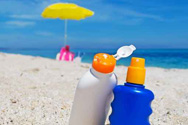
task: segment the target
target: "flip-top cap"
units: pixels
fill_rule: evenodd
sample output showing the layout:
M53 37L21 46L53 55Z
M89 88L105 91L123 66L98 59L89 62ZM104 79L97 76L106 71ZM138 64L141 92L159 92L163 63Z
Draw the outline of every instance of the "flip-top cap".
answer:
M111 55L104 53L99 53L95 55L93 61L92 67L97 71L101 73L107 73L105 74L113 72L116 64L116 59Z
M138 58L134 57L131 59L131 63L129 67L128 66L127 77L126 81L130 83L140 84L144 84L145 80L146 69L145 68L145 59L143 58Z

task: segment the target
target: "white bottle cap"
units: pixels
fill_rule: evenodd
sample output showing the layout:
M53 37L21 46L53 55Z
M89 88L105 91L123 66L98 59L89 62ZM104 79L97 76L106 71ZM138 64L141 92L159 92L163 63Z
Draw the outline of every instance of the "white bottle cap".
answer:
M126 46L120 47L117 51L117 52L114 56L115 59L118 60L121 58L125 58L129 56L133 53L134 50L136 50L136 47L133 45L129 45L131 46Z

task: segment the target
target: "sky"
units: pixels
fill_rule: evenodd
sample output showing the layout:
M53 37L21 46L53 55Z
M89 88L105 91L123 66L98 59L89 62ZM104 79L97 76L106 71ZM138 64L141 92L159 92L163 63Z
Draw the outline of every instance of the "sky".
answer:
M188 48L188 0L0 0L0 48L32 48L47 49L60 48L64 42L64 20L56 19L42 19L41 14L44 8L54 3L63 2L74 3L78 5L89 9L95 12L94 16L88 18L80 21L68 20L68 44L73 48L116 48L120 46L132 44L139 48Z

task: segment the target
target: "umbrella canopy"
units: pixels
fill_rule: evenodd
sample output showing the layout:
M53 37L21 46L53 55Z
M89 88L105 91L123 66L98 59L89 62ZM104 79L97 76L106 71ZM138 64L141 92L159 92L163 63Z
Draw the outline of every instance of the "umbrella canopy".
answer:
M42 14L42 17L47 18L51 18L55 19L58 18L62 19L79 20L84 19L93 15L94 13L94 12L90 10L79 6L75 4L69 3L58 3L51 5L46 8L45 9Z
M42 17L47 18L57 19L58 18L64 20L65 20L65 43L64 43L66 46L67 36L67 20L79 20L84 19L93 15L94 15L94 12L88 9L84 8L72 3L55 3L57 4L53 4L44 9L44 11L42 13Z

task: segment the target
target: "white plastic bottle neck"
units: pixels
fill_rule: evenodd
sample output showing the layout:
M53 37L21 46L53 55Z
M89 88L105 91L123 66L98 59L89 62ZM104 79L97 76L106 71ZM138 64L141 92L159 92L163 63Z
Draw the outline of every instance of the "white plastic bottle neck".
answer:
M97 71L92 67L91 66L90 71L95 77L100 78L108 78L112 76L113 72L105 74L106 73L101 73Z

